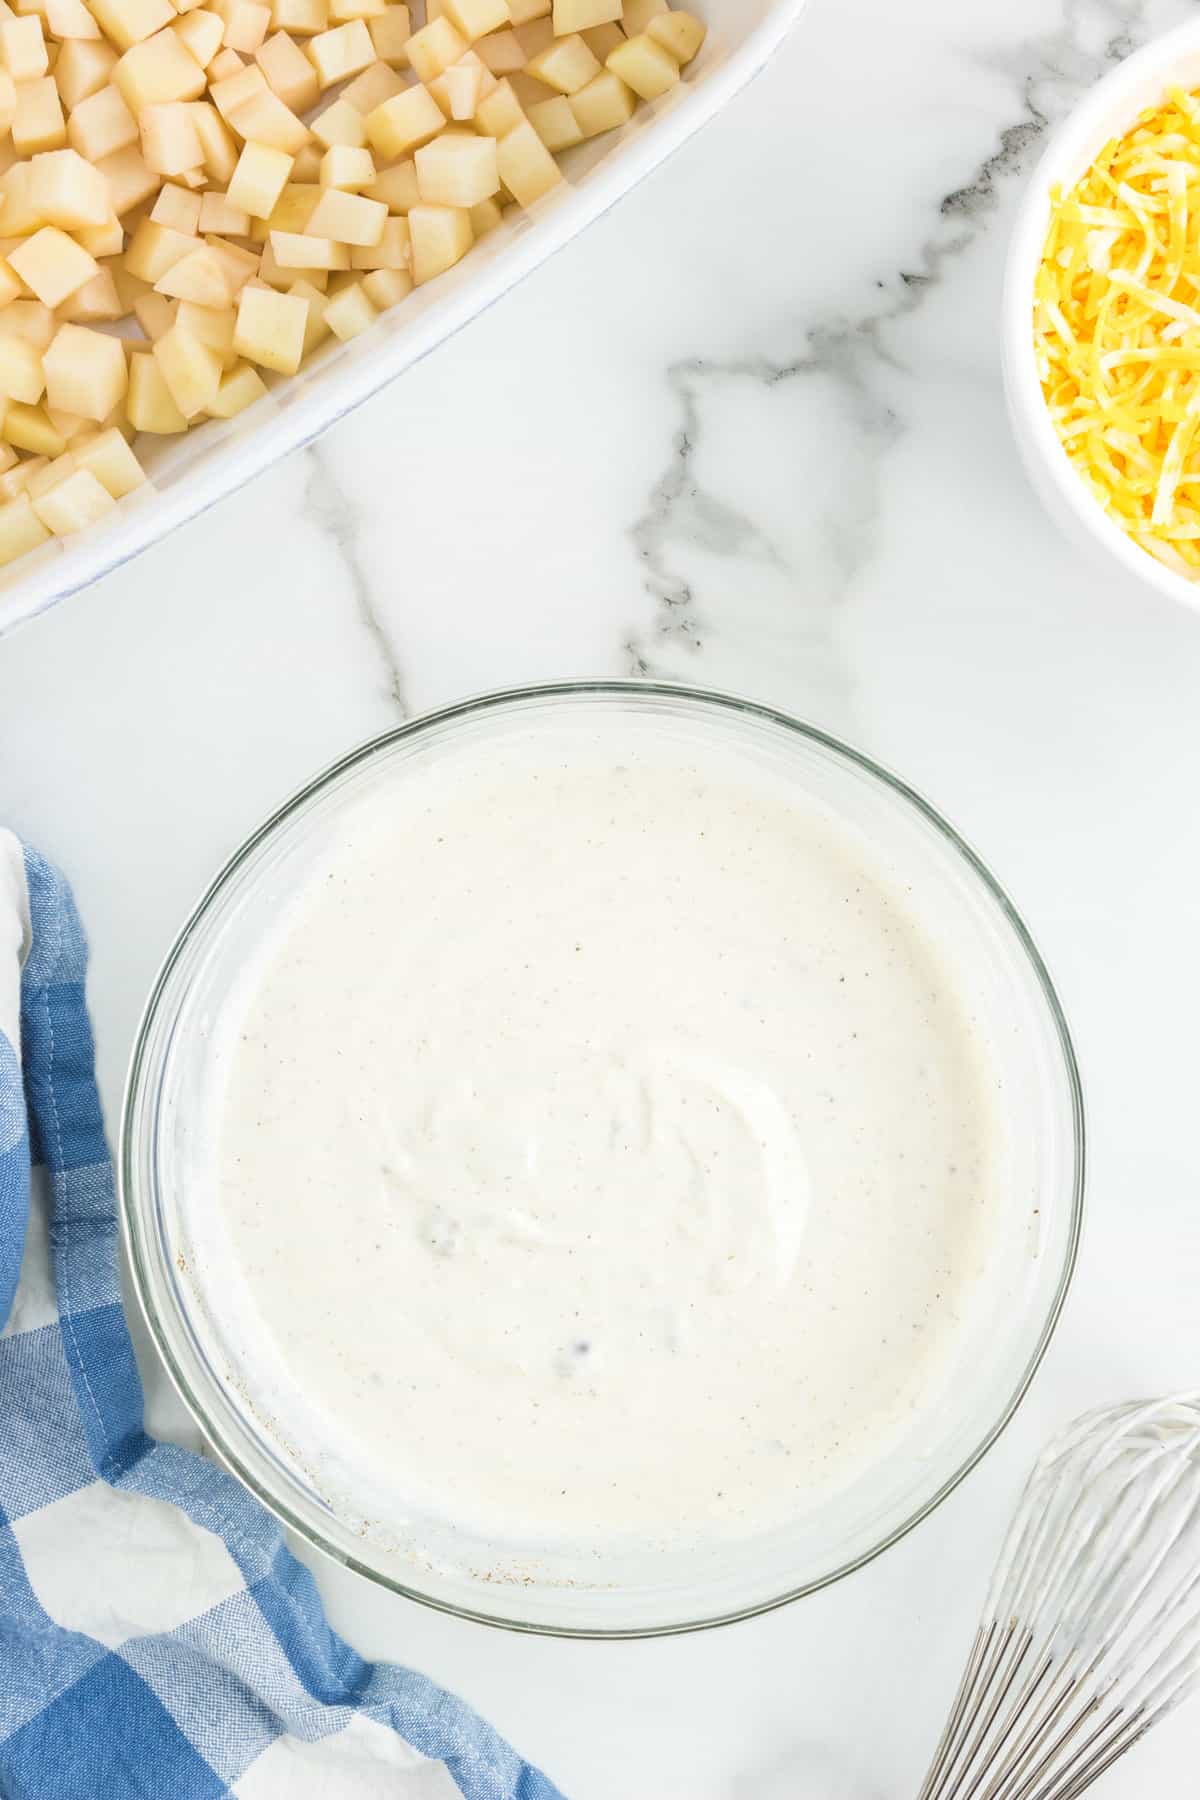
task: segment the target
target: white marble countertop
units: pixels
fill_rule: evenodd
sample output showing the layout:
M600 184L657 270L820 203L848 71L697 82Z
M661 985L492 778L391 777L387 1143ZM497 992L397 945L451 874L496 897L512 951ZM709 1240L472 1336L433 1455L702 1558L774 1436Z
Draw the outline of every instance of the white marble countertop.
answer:
M1200 1015L1200 621L1113 570L1083 562L1046 521L1020 470L1004 417L996 336L1006 225L1039 134L1116 55L1193 10L1184 0L814 0L773 69L663 171L510 298L322 440L118 573L0 644L0 785L7 820L69 871L95 947L91 991L110 1124L137 1017L157 963L208 875L259 817L334 754L416 710L476 690L540 678L646 672L748 691L835 730L897 768L956 821L1015 894L1054 971L1074 1025L1089 1099L1092 1149L1089 1226L1073 1298L1035 1386L1002 1442L942 1509L880 1562L823 1594L746 1625L683 1639L614 1646L513 1638L438 1616L321 1564L316 1571L335 1623L365 1652L411 1662L467 1695L577 1800L869 1800L914 1794L958 1674L999 1533L1039 1442L1084 1405L1194 1383L1200 1346L1195 1021ZM1192 1786L1199 1707L1174 1719L1106 1780L1111 1800ZM151 1425L183 1431L178 1408L151 1371Z

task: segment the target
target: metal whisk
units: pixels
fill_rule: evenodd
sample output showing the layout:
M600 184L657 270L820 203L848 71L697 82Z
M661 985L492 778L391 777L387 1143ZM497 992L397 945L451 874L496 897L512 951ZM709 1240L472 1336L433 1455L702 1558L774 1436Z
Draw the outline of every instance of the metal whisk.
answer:
M1134 1403L1084 1416L1047 1448L1034 1469L994 1572L981 1624L947 1726L920 1794L920 1800L1074 1800L1200 1682L1200 1394L1147 1403Z

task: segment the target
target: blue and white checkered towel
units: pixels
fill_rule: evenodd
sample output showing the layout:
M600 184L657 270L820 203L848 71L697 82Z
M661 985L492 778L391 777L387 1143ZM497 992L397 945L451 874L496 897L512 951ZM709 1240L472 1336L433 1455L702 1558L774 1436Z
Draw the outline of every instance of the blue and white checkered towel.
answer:
M556 1790L466 1707L415 1673L365 1662L327 1628L311 1577L286 1549L277 1525L231 1477L197 1455L145 1435L140 1386L120 1301L113 1177L101 1120L84 992L86 945L67 885L43 860L0 831L0 1797L9 1800L392 1800L556 1800Z

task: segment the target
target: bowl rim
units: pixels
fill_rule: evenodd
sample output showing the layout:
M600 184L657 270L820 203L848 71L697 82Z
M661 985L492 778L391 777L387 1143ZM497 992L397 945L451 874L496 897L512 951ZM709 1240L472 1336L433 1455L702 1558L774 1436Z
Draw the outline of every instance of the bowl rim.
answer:
M1188 55L1200 55L1200 20L1187 20L1131 53L1091 87L1052 132L1025 186L1010 236L1004 271L1001 328L1003 373L1010 421L1031 482L1046 505L1052 500L1045 490L1046 479L1073 524L1146 584L1187 607L1200 611L1200 576L1194 582L1166 567L1129 537L1087 489L1068 458L1047 411L1036 366L1031 319L1033 277L1040 262L1049 216L1049 188L1084 157L1089 158L1112 135L1111 114L1124 109L1130 121L1146 104L1145 98L1122 108L1121 97L1164 80L1172 64Z
M1084 1214L1087 1137L1082 1082L1069 1025L1048 968L1013 901L976 851L925 797L881 763L832 734L777 707L725 691L672 682L631 679L571 679L485 691L420 714L353 747L298 788L233 851L192 908L157 972L139 1022L127 1072L120 1118L117 1181L119 1227L139 1307L155 1349L183 1403L219 1459L279 1522L335 1563L400 1596L460 1619L528 1635L610 1641L685 1635L762 1615L827 1587L872 1562L922 1523L966 1479L1006 1429L1034 1379L1059 1321L1077 1264ZM338 780L399 743L469 716L555 698L679 699L777 726L842 759L916 812L955 851L991 898L1032 972L1052 1030L1070 1107L1071 1193L1067 1237L1058 1280L1032 1350L1012 1394L970 1452L921 1505L873 1545L841 1565L769 1597L708 1617L647 1625L581 1626L516 1618L452 1601L390 1576L326 1538L250 1469L197 1392L176 1356L156 1304L150 1204L139 1204L134 1127L146 1078L150 1035L173 973L220 894L272 834Z

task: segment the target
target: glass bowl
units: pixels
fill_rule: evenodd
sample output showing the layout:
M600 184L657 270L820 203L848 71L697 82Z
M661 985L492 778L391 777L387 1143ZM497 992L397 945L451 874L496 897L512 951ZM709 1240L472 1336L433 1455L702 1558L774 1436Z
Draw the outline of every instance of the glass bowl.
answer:
M184 927L155 984L136 1042L121 1125L121 1214L136 1290L155 1343L182 1397L221 1458L281 1520L335 1560L400 1593L462 1616L514 1629L583 1636L634 1636L686 1631L746 1617L823 1586L858 1567L897 1540L945 1497L993 1443L1027 1389L1061 1310L1075 1259L1082 1214L1084 1133L1080 1083L1067 1027L1045 967L1017 912L981 861L933 809L902 782L845 745L766 706L659 683L563 683L486 696L425 716L355 750L290 799L229 861ZM624 1550L600 1557L548 1550L534 1559L435 1521L366 1520L328 1497L302 1457L268 1432L195 1273L196 1218L220 1020L280 907L329 845L348 809L413 765L463 744L500 743L506 734L563 729L602 714L631 734L643 728L728 751L785 777L866 840L884 874L913 888L918 916L948 962L999 1072L1006 1192L1012 1192L1012 1227L996 1254L998 1281L972 1313L944 1391L889 1453L837 1495L771 1532L675 1551Z

